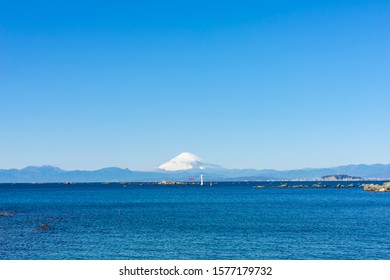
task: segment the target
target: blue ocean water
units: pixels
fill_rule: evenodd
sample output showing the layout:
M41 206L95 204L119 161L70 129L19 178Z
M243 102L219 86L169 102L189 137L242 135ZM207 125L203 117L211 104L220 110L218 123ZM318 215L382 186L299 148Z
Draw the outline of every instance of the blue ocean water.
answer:
M194 185L166 186L145 183L132 185L110 184L0 184L0 259L193 259L390 259L390 193L376 193L366 192L359 188L338 189L334 188L296 188L253 188L254 183L220 183L211 187ZM48 229L39 227L48 224Z

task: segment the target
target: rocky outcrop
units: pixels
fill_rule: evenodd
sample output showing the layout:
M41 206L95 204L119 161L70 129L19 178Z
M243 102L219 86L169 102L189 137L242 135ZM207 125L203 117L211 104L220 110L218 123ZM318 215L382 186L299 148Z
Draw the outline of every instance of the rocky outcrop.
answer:
M358 186L352 183L347 185L341 184L340 183L336 185L329 185L321 183L322 182L307 184L298 184L291 182L289 184L285 183L275 186L271 186L271 187L282 188L353 188Z
M382 184L362 184L362 188L363 187L365 191L380 192L390 192L390 182L386 182L381 185Z
M38 227L40 230L46 230L51 228L49 225L45 224L41 225Z

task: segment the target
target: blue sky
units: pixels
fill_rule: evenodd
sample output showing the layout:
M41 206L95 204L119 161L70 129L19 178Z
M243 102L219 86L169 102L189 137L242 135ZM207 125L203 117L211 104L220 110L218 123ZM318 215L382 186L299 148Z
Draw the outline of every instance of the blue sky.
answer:
M151 169L183 151L192 152L209 161L230 168L269 168L284 169L334 166L352 163L390 163L390 1L233 1L64 1L0 1L0 168L20 168L30 165L51 164L67 169L95 169L108 166L116 166L139 170Z

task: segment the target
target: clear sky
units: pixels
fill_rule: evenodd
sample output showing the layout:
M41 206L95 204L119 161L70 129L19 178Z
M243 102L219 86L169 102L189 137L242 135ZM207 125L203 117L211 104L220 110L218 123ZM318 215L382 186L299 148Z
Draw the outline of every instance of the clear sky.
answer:
M110 166L124 167L136 170L151 169L182 152L191 152L211 162L230 168L267 168L286 169L310 167L327 167L353 163L390 163L390 1L367 0L335 1L268 0L264 1L71 1L13 1L0 1L0 168L22 168L28 165L53 165L66 169L94 169Z

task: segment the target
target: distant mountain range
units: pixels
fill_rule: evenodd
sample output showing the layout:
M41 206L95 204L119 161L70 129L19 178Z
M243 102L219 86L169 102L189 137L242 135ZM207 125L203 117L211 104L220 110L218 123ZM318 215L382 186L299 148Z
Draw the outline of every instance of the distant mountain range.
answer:
M115 167L105 168L93 171L84 171L80 170L68 171L63 170L57 167L49 166L31 166L21 169L0 169L0 183L28 183L35 182L39 183L48 182L128 182L169 180L176 181L186 181L193 180L198 181L202 173L206 181L251 181L274 180L319 180L322 176L342 174L370 179L390 179L390 164L379 164L367 165L363 164L342 166L330 168L311 168L281 171L272 169L257 170L255 169L227 169L217 165L209 163L194 155L189 153L183 153L167 162L160 165L157 170L149 172L135 171Z

